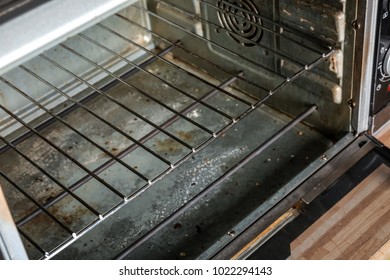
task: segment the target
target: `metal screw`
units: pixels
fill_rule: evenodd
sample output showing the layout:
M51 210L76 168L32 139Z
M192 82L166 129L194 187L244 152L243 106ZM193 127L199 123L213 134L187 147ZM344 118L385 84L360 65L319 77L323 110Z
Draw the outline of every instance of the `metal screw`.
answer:
M359 30L361 27L361 25L357 20L352 23L352 27L356 30Z
M327 154L326 156L324 153L321 157L321 160L326 161L328 160Z
M348 99L348 104L353 110L356 106L356 103L351 99L349 101Z

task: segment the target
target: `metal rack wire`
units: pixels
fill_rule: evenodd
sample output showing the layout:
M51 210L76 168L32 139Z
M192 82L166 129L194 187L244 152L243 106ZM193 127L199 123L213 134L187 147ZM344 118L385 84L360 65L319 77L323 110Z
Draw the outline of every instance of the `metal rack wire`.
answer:
M137 48L149 58L138 64L105 46L85 33L77 35L84 43L103 50L128 65L131 69L124 74L118 74L95 62L66 43L58 45L72 59L81 60L105 74L113 81L110 86L102 87L95 86L86 79L75 74L45 53L39 56L43 63L55 68L87 87L93 93L82 99L71 97L60 88L24 65L20 66L20 70L70 102L71 106L65 110L55 113L5 77L0 77L0 82L6 85L16 94L23 96L48 116L47 121L35 126L28 123L4 105L0 104L0 108L27 130L15 139L10 140L0 135L0 140L5 144L0 148L1 154L11 151L37 170L51 182L61 189L56 195L46 202L42 202L32 196L12 178L0 169L0 176L18 192L34 205L34 210L18 218L16 224L22 237L42 254L41 259L53 257L125 205L131 202L159 181L223 134L262 105L272 96L307 72L311 70L331 56L333 49L315 42L307 46L307 50L316 54L316 58L309 63L290 57L279 51L257 42L251 42L283 59L289 60L301 68L293 75L286 77L263 65L193 32L166 18L141 6L133 6L158 21L162 21L178 29L199 40L204 41L254 65L279 76L283 80L274 88L267 88L255 81L248 79L243 71L232 73L185 47L181 41L173 41L154 31L119 14L113 16L120 22L144 30L168 45L165 49L156 52L122 35L112 28L100 23L95 26L109 36ZM36 162L17 146L31 137L38 138L82 172L83 176L71 184L66 184ZM90 168L46 136L43 131L55 123L59 123L84 140L92 147L104 154L108 158L105 162L94 168ZM66 116L77 110L81 110L89 117L130 141L130 145L118 153L109 150L66 120ZM146 126L151 127L150 131L141 137L136 138L100 115L88 106L88 102L97 97L101 98L123 110L140 121ZM159 123L146 117L141 113L118 100L109 94L109 89L114 85L121 85L135 92L169 113L169 117ZM40 215L44 215L64 232L64 238L50 248L45 248L23 228ZM211 89L200 96L187 91L147 69L147 66L157 62L165 64ZM207 79L201 74L184 67L168 56L174 49L180 49L196 60L212 65L227 75L227 79L216 83ZM88 212L93 218L81 226L71 226L51 212L51 208L62 200L69 197ZM189 101L179 110L144 90L141 86L131 82L128 78L137 74L156 81L159 86L168 88L177 95ZM99 210L77 194L77 190L92 180L98 183L112 193L116 198L110 207L104 211ZM141 181L142 185L129 193L119 190L100 176L106 170L114 165L119 165ZM152 177L127 162L123 159L138 149L147 154L155 161L165 166L163 171ZM175 161L155 150L146 143L158 136L163 136L185 149L185 154ZM201 142L194 145L170 130L171 125L179 121L190 125L205 135ZM214 129L191 118L188 114L200 107L208 111L210 115L218 116L219 124L218 129ZM266 93L265 97L258 99L244 93L238 94L229 87L237 80L251 85ZM209 101L218 95L234 100L242 110L237 113L216 106ZM222 29L228 33L232 32L206 19L165 2L155 0L159 4L168 5L176 11L208 25ZM283 35L289 31L277 23L270 22L276 26L276 31L258 24L256 26L266 32L283 37L295 44L302 44L296 39ZM316 107L312 106L302 115L293 120L289 126L280 133L284 133L314 111ZM280 135L276 134L248 156L252 158ZM217 182L222 180L246 163L244 160ZM219 9L215 5L202 0L197 0L200 4ZM138 244L123 252L118 258L124 256ZM187 208L200 198L194 197ZM220 183L211 183L210 187L216 186ZM153 231L139 242L152 235ZM250 16L260 17L257 13ZM242 21L249 21L243 16ZM232 3L222 1L228 5Z

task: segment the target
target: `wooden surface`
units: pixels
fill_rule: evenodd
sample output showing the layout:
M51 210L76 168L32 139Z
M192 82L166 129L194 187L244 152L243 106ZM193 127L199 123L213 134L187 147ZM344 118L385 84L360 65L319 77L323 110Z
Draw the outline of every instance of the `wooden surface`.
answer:
M358 259L362 260L375 259L386 259L390 258L390 168L383 165L367 178L350 193L339 202L291 244L291 259ZM377 137L388 146L390 146L390 126L387 129L382 131Z
M390 239L386 244L379 249L370 259L373 260L390 260Z
M390 147L390 123L386 128L380 131L376 137L383 143L387 146Z

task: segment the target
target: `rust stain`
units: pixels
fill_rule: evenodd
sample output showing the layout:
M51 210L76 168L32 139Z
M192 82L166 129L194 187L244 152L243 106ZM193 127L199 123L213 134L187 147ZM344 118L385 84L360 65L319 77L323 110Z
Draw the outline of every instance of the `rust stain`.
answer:
M88 215L90 212L87 208L79 206L73 206L72 210L68 211L64 211L61 206L54 205L47 209L47 210L60 221L66 226L70 227L84 216ZM53 229L53 225L57 223L53 220L43 212L35 217L34 217L32 221L24 225L24 229L28 232L34 236L41 236L45 229L49 228ZM61 232L63 230L58 228ZM57 228L57 225L54 227Z
M336 73L337 71L337 62L335 56L331 56L330 61L330 70Z
M172 139L166 139L162 140L156 140L153 146L156 150L157 151L163 153L167 155L169 153L177 153L182 151L183 149L183 145L176 141ZM187 143L191 143L192 142L194 138L194 134L188 131L179 131L174 134L176 134L178 138Z
M166 139L164 140L157 140L154 146L155 146L158 151L166 153L171 152L177 152L182 150L182 145L172 139Z
M337 51L333 53L328 60L329 66L329 70L335 73L336 73L337 77L341 78L343 65L343 55L341 51Z
M81 206L77 207L78 206L73 206L72 212L66 212L62 211L61 207L55 206L53 206L50 210L51 213L68 226L70 226L76 221L89 214L90 212L91 211L86 208Z
M190 132L186 131L181 131L177 132L178 136L183 140L185 141L189 141L193 140L193 136Z
M111 153L115 156L117 156L119 153L119 149L115 147L111 148Z

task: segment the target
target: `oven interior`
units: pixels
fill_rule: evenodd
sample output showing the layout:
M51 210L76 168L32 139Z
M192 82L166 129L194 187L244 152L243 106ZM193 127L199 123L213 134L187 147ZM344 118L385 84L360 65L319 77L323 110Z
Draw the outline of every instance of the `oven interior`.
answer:
M351 110L354 33L345 24L356 15L347 8L357 4L353 1L289 0L270 1L266 0L197 0L191 1L152 0L148 1L133 1L129 7L0 76L0 183L26 250L30 259L111 259L185 205L189 205L173 221L162 227L150 238L125 256L129 259L208 259L341 150L351 136ZM222 183L189 206L196 196L216 181ZM266 144L250 161L242 161Z

